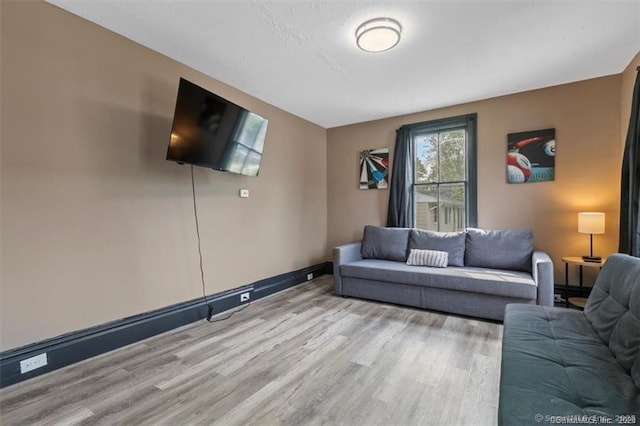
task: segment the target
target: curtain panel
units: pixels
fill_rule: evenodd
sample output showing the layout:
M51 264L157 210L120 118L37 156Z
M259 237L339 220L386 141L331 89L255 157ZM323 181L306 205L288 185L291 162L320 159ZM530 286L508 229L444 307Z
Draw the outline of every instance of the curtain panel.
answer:
M639 220L640 212L640 72L636 77L633 93L631 112L625 147L622 168L620 219L620 231L619 252L631 255L640 258L640 224ZM636 71L640 71L639 66Z
M411 130L409 126L402 126L396 132L396 138L393 159L388 208L387 223L387 227L404 227L408 228L413 226L413 192L412 188L413 174L413 146L411 138Z

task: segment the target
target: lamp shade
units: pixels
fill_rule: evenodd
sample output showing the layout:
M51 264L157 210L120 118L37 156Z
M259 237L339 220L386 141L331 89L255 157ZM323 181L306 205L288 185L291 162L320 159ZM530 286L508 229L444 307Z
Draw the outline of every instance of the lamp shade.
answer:
M605 233L605 213L599 212L579 212L578 215L578 233L597 234L601 234Z

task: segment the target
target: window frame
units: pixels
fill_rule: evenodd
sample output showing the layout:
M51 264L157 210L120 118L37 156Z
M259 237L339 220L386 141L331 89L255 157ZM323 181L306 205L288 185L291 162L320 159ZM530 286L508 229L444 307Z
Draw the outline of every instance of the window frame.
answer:
M451 183L463 183L465 187L465 214L466 222L463 227L477 227L477 113L421 122L407 125L411 147L411 168L413 172L409 183L413 213L413 227L416 227L417 213L417 206L414 197L417 186L436 186ZM428 133L432 133L464 128L466 133L465 142L465 181L447 182L418 183L416 177L416 150L415 143L416 137Z

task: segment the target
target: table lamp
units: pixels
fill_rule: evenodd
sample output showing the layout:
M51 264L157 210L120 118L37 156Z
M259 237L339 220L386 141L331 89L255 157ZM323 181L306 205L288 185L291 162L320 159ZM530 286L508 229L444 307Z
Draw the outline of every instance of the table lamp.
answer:
M578 215L578 232L590 234L590 254L581 258L586 262L601 262L602 258L599 256L593 256L593 234L603 234L605 231L605 213L599 212L580 212Z

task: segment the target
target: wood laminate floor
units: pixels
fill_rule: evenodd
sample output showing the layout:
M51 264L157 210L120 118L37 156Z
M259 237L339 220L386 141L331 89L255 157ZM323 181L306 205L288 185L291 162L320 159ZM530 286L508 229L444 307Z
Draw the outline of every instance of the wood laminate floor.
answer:
M242 425L300 424L373 425L491 425L496 423L502 325L494 323L362 300L333 296L331 275L326 275L284 292L257 301L225 321L214 323L201 321L24 382L0 390L0 421L1 425L78 424L184 425L191 424Z

